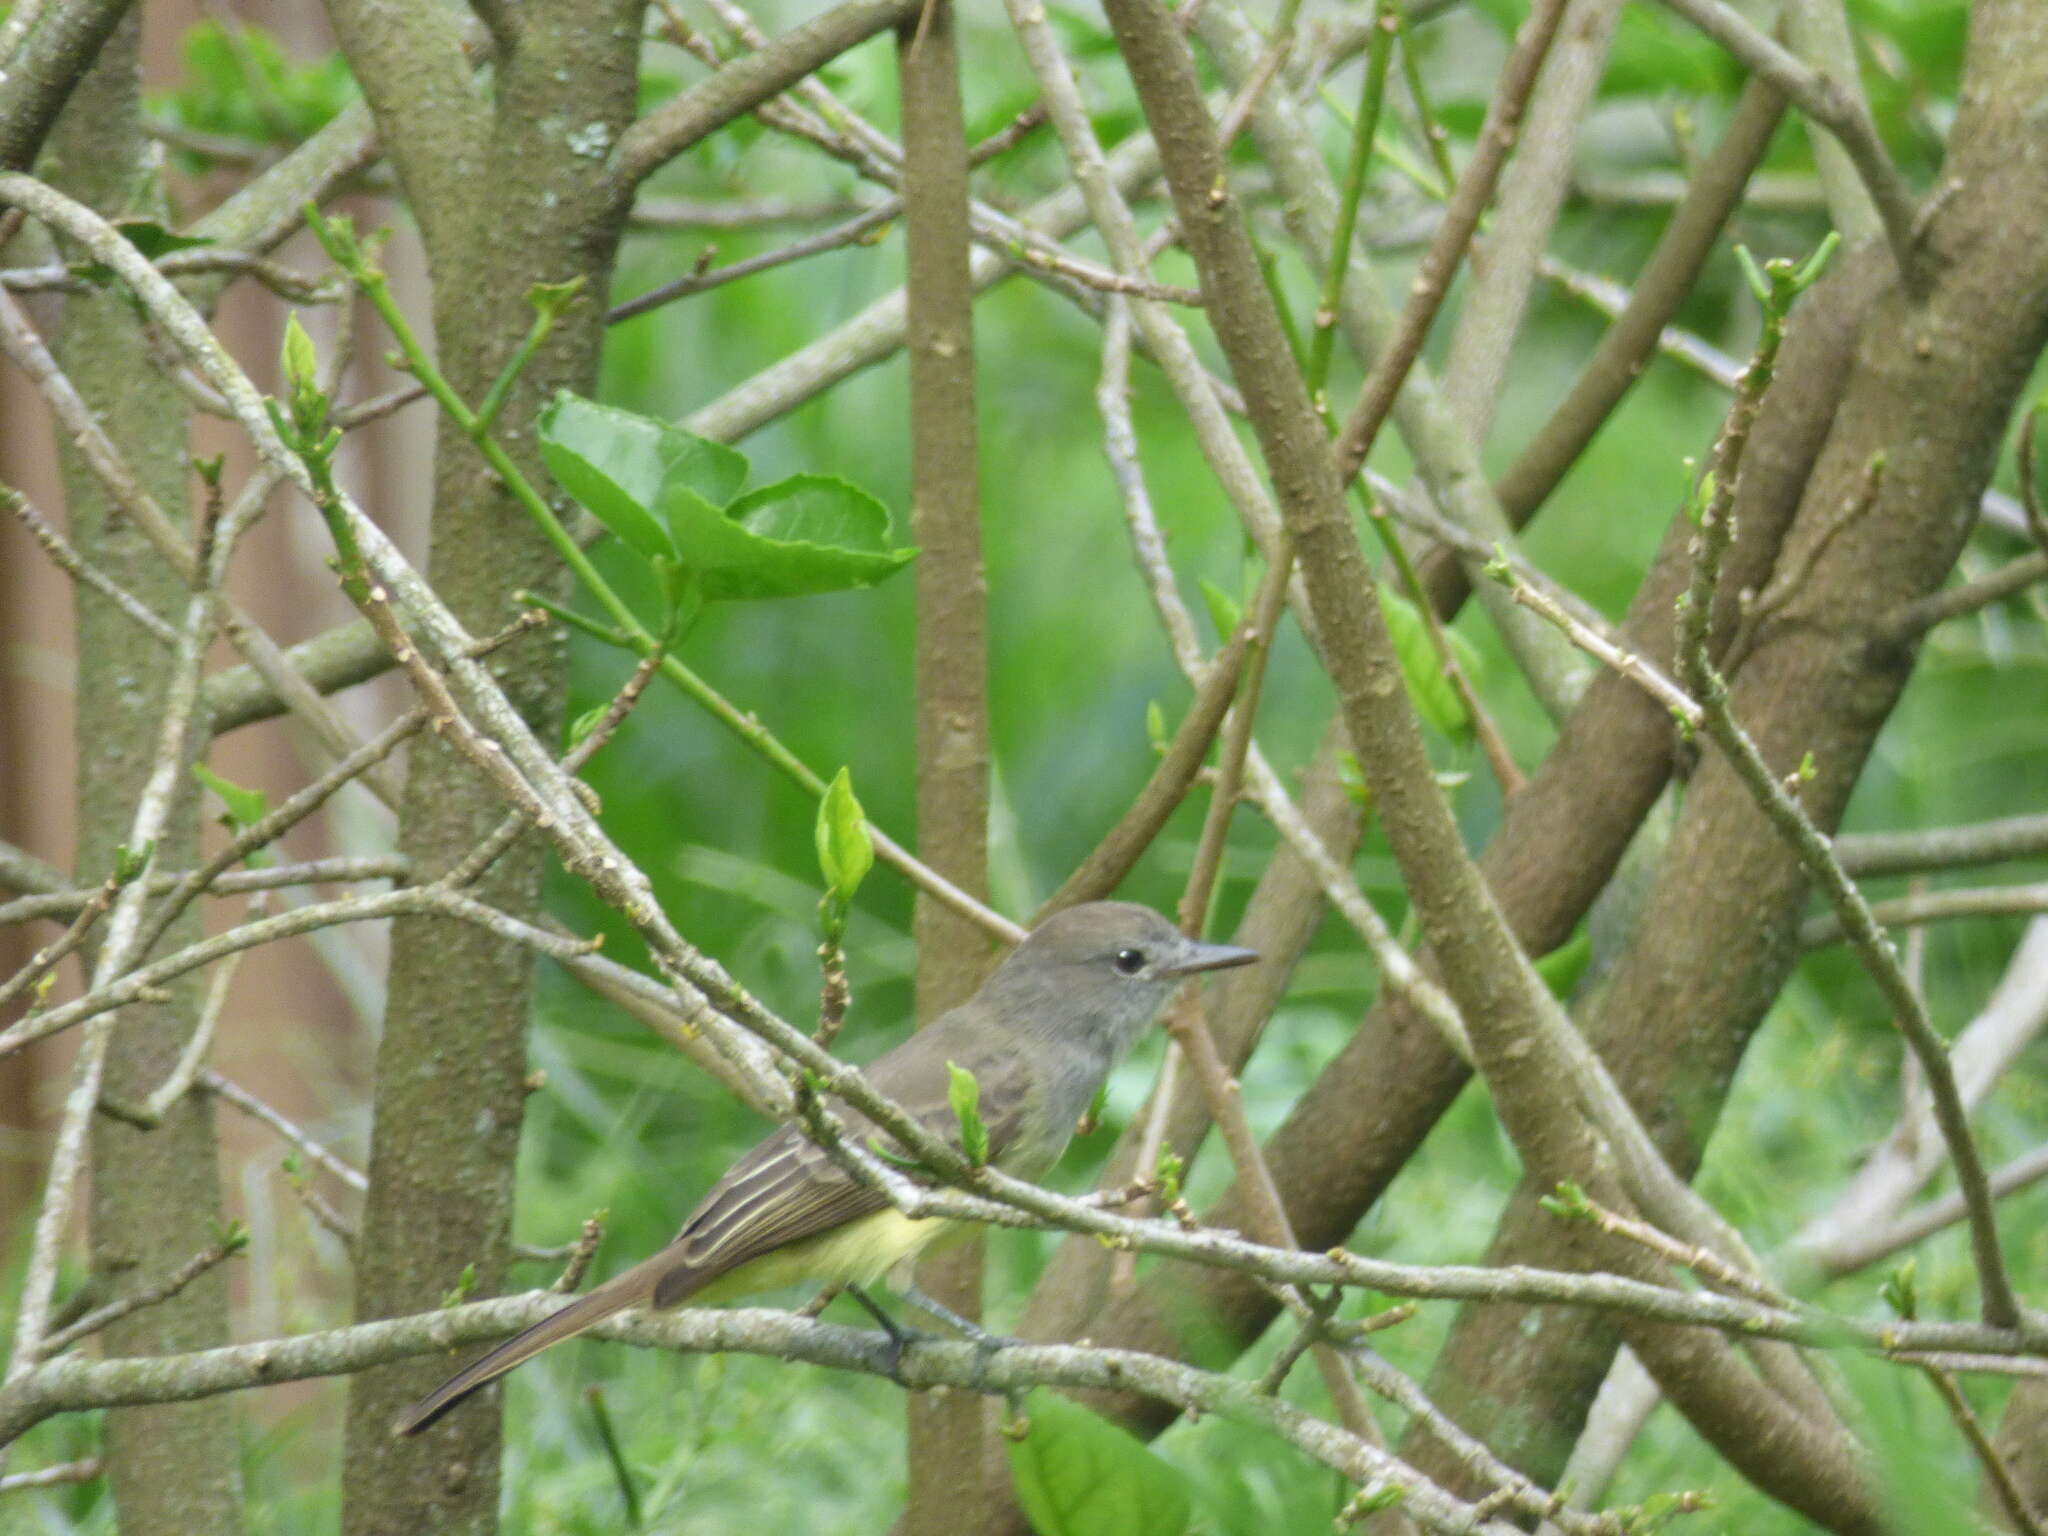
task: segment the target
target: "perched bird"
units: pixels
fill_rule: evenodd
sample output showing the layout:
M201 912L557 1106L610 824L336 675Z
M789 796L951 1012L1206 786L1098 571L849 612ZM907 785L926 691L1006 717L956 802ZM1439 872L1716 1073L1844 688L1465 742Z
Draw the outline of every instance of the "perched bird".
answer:
M999 965L970 1000L918 1031L865 1070L871 1084L935 1134L958 1146L961 1126L949 1100L949 1063L973 1073L993 1166L1031 1180L1053 1166L1109 1073L1189 975L1256 961L1255 950L1191 941L1150 908L1121 901L1073 906L1045 920ZM396 1426L405 1435L420 1432L466 1397L548 1347L638 1303L667 1308L692 1297L707 1302L810 1280L832 1287L872 1283L961 1223L941 1218L910 1219L840 1167L793 1125L785 1125L736 1162L690 1214L673 1243L472 1362L408 1410ZM843 1123L857 1144L882 1134L867 1116L843 1107Z

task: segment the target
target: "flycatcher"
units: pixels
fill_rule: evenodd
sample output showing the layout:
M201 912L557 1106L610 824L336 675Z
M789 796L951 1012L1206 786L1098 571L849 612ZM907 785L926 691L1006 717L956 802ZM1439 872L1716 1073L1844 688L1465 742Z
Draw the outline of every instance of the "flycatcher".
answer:
M1036 1180L1056 1162L1107 1076L1187 976L1257 960L1253 950L1189 940L1146 906L1100 901L1063 910L1037 928L1001 963L969 1001L938 1018L866 1068L869 1082L933 1133L959 1146L959 1121L949 1102L949 1063L971 1071L979 1086L978 1111L987 1131L990 1163L1015 1176ZM811 1280L830 1287L872 1283L962 1222L904 1216L878 1191L852 1178L794 1125L785 1125L740 1159L709 1191L669 1246L477 1359L413 1406L398 1422L402 1434L421 1432L460 1401L547 1347L636 1304L668 1307L693 1297L702 1303ZM845 1106L840 1112L849 1134L861 1144L884 1133L867 1117Z

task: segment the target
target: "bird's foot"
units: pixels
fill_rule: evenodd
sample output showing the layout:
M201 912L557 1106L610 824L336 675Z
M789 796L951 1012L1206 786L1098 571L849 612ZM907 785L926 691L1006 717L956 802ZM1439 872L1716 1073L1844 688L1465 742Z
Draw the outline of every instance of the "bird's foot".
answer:
M918 1342L933 1339L935 1335L899 1324L861 1286L847 1285L845 1291L873 1316L888 1339L885 1372L896 1384L909 1390L909 1385L900 1370L903 1354L907 1347Z
M982 1351L991 1353L1004 1348L1020 1345L1023 1341L1014 1337L994 1333L966 1318L913 1285L898 1286L899 1293L906 1302L951 1328Z
M984 1391L993 1390L987 1378L988 1365L993 1356L1004 1349L1024 1345L1027 1341L1012 1336L995 1333L964 1317L914 1286L905 1284L897 1288L905 1301L952 1328L975 1347L975 1388Z

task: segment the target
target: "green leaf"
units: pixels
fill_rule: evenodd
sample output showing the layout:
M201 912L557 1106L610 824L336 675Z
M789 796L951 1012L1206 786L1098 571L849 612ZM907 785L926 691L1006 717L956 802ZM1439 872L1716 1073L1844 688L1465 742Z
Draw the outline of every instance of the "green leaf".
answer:
M164 255L181 250L205 247L216 243L211 237L180 234L151 219L124 219L115 221L114 227L144 256L153 261Z
M1029 1432L1006 1446L1013 1480L1020 1503L1038 1536L1178 1536L1188 1528L1193 1500L1186 1477L1128 1433L1057 1393L1039 1389L1028 1398Z
M1102 1126L1107 1111L1109 1094L1109 1083L1106 1078L1096 1092L1077 1129L1077 1134L1090 1135Z
M654 511L668 486L683 486L719 506L732 499L750 470L745 456L734 450L654 418L594 402L562 390L544 410L538 426L542 457L564 490L593 514L604 526L648 559L677 558L677 548Z
M1908 1322L1914 1320L1918 1313L1917 1274L1917 1260L1909 1258L1885 1279L1880 1288L1880 1296L1897 1315Z
M1198 584L1212 623L1220 641L1227 641L1235 632L1242 618L1242 605L1230 594L1204 578Z
M1373 809L1373 798L1371 786L1356 756L1347 749L1339 753L1338 762L1339 782L1348 797L1363 808L1369 817Z
M1410 697L1419 714L1442 734L1453 739L1461 738L1470 730L1470 720L1462 699L1439 663L1424 617L1405 599L1383 587L1378 592ZM1447 631L1447 640L1456 651L1456 642ZM1466 662L1462 653L1459 657L1461 667Z
M461 1305L474 1291L477 1280L476 1264L472 1262L465 1266L458 1276L455 1285L443 1295L441 1306L444 1310Z
M262 819L267 813L267 798L263 791L241 786L215 773L204 763L195 762L190 766L194 777L222 801L228 822L238 829L245 828Z
M890 547L890 515L878 501L850 483L826 475L800 474L741 496L722 512L691 488L672 480L664 486L659 508L681 559L697 574L706 598L728 600L788 597L874 585L914 559L916 549Z
M578 715L571 723L567 732L567 745L572 749L582 744L600 724L609 708L609 704L598 704Z
M635 414L605 406L562 392L544 409L539 420L539 443L543 460L565 492L587 509L604 527L649 561L678 558L675 546L651 508L661 492L664 465L660 455L660 424Z
M949 1077L948 1098L961 1129L963 1151L971 1163L978 1167L987 1163L989 1151L988 1133L978 1111L979 1085L973 1073L949 1060L947 1066Z
M181 235L152 220L129 219L116 221L114 227L147 259L153 261L163 255L180 250L207 246L215 243L211 238ZM99 285L111 284L117 279L112 267L97 261L83 261L73 268L76 275L87 282Z
M1593 957L1590 930L1582 928L1570 940L1533 962L1535 969L1553 995L1562 1000L1569 1000Z
M842 902L850 902L872 867L874 854L864 812L851 786L849 769L842 767L829 785L819 805L815 833L819 863L830 894Z
M281 365L286 381L294 391L318 389L318 359L314 344L300 322L297 313L293 312L288 318L281 349Z
M357 93L346 63L338 50L305 65L294 61L267 30L239 23L231 31L211 19L190 28L183 37L184 66L180 85L173 91L150 94L150 107L176 124L210 133L268 143L294 142L311 134L347 105ZM204 152L180 149L180 158L202 166L210 162Z

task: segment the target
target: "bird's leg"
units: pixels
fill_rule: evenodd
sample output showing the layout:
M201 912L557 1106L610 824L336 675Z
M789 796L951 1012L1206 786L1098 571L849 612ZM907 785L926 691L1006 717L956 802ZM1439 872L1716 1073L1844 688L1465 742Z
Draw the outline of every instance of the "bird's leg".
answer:
M798 1316L807 1319L816 1319L829 1304L841 1294L844 1287L836 1285L830 1285L823 1288L797 1312Z
M887 1374L901 1386L908 1387L900 1372L902 1354L907 1345L932 1336L913 1329L906 1328L895 1320L860 1286L848 1284L843 1290L874 1317L890 1341Z
M956 1331L965 1339L986 1350L999 1349L1020 1341L989 1332L907 1281L894 1287L904 1301Z
M1004 1348L1023 1345L1026 1341L1014 1337L992 1333L966 1318L909 1282L896 1284L897 1292L906 1302L951 1327L974 1346L976 1363L976 1384L982 1390L987 1390L986 1371L989 1358Z

